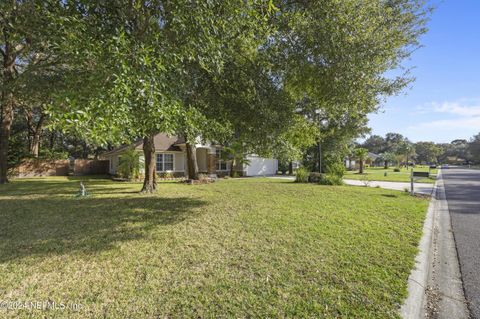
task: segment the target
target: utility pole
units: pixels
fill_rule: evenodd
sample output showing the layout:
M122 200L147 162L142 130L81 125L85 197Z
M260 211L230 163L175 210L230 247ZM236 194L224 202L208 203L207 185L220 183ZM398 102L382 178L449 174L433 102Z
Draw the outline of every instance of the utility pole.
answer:
M318 157L317 159L318 173L322 173L322 154L321 141L321 137L319 136L317 145L317 149ZM321 111L322 110L318 109L314 112L317 114L318 118L318 125L321 132L322 126L321 115Z
M317 158L318 162L317 164L318 166L318 172L321 173L322 171L322 158L321 143L320 138L317 145L318 151L317 149L318 153L318 160Z

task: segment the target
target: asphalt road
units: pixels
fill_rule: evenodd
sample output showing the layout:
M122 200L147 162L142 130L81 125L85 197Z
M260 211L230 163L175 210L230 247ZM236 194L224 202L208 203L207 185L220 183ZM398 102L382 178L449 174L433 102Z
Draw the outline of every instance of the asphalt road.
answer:
M475 170L456 168L450 169L443 169L442 173L445 185L446 197L448 204L451 218L451 222L456 244L462 278L464 287L465 295L472 318L480 319L480 170Z

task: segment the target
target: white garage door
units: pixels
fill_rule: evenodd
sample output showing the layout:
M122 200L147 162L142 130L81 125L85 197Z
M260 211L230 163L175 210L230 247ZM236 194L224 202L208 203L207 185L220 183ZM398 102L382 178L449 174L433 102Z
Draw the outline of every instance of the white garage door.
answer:
M247 176L256 176L269 175L273 175L277 173L278 164L276 159L268 159L260 157L254 156L248 156L247 158L250 162L246 168L246 172Z

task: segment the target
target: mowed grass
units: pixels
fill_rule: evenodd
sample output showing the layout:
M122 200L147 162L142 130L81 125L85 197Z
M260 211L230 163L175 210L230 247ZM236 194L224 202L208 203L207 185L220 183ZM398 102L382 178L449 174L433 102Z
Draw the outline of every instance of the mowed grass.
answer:
M411 168L401 168L400 172L394 172L394 167L389 167L387 170L382 167L370 167L364 169L364 174L359 174L358 170L351 171L347 171L344 177L346 179L351 179L360 180L367 179L373 181L382 181L405 182L410 182L410 176ZM437 171L435 168L430 170L431 175L430 178L418 178L414 181L417 183L435 183ZM417 166L412 170L420 172L428 172L430 167L426 166ZM384 174L387 173L387 176Z
M54 178L17 180L0 188L0 301L45 302L64 304L64 309L0 310L1 318L240 318L246 317L375 318L398 318L398 308L406 296L407 278L413 266L428 200L411 197L404 193L373 188L351 187L333 187L294 183L290 181L260 178L254 179L222 180L214 184L192 186L171 182L160 183L158 195L139 195L140 184L91 179L85 181L90 197L77 199L78 179Z

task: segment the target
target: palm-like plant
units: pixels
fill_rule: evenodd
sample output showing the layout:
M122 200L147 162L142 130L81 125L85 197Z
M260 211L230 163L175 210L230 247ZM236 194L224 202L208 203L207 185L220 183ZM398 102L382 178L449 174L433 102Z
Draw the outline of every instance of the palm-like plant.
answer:
M384 163L384 168L387 169L388 169L388 167L389 163L393 163L397 161L396 155L394 153L390 152L386 152L381 154L380 153L381 159Z
M139 161L141 156L140 154L141 153L133 149L129 149L123 153L119 163L118 170L119 174L123 177L128 179L139 178L141 168L143 168L143 162Z
M405 166L408 167L408 163L410 158L414 157L415 153L415 148L410 142L406 141L407 142L404 142L399 146L397 150L397 154L400 158L401 155L403 161L405 162Z
M222 159L228 162L230 166L230 176L234 178L235 172L235 167L238 165L247 165L251 162L246 157L246 153L244 149L240 143L232 143L232 144L223 148L221 153L222 155Z
M355 154L356 158L359 162L359 173L362 174L363 174L364 170L364 162L366 159L368 155L368 149L364 148L356 148L355 150Z

